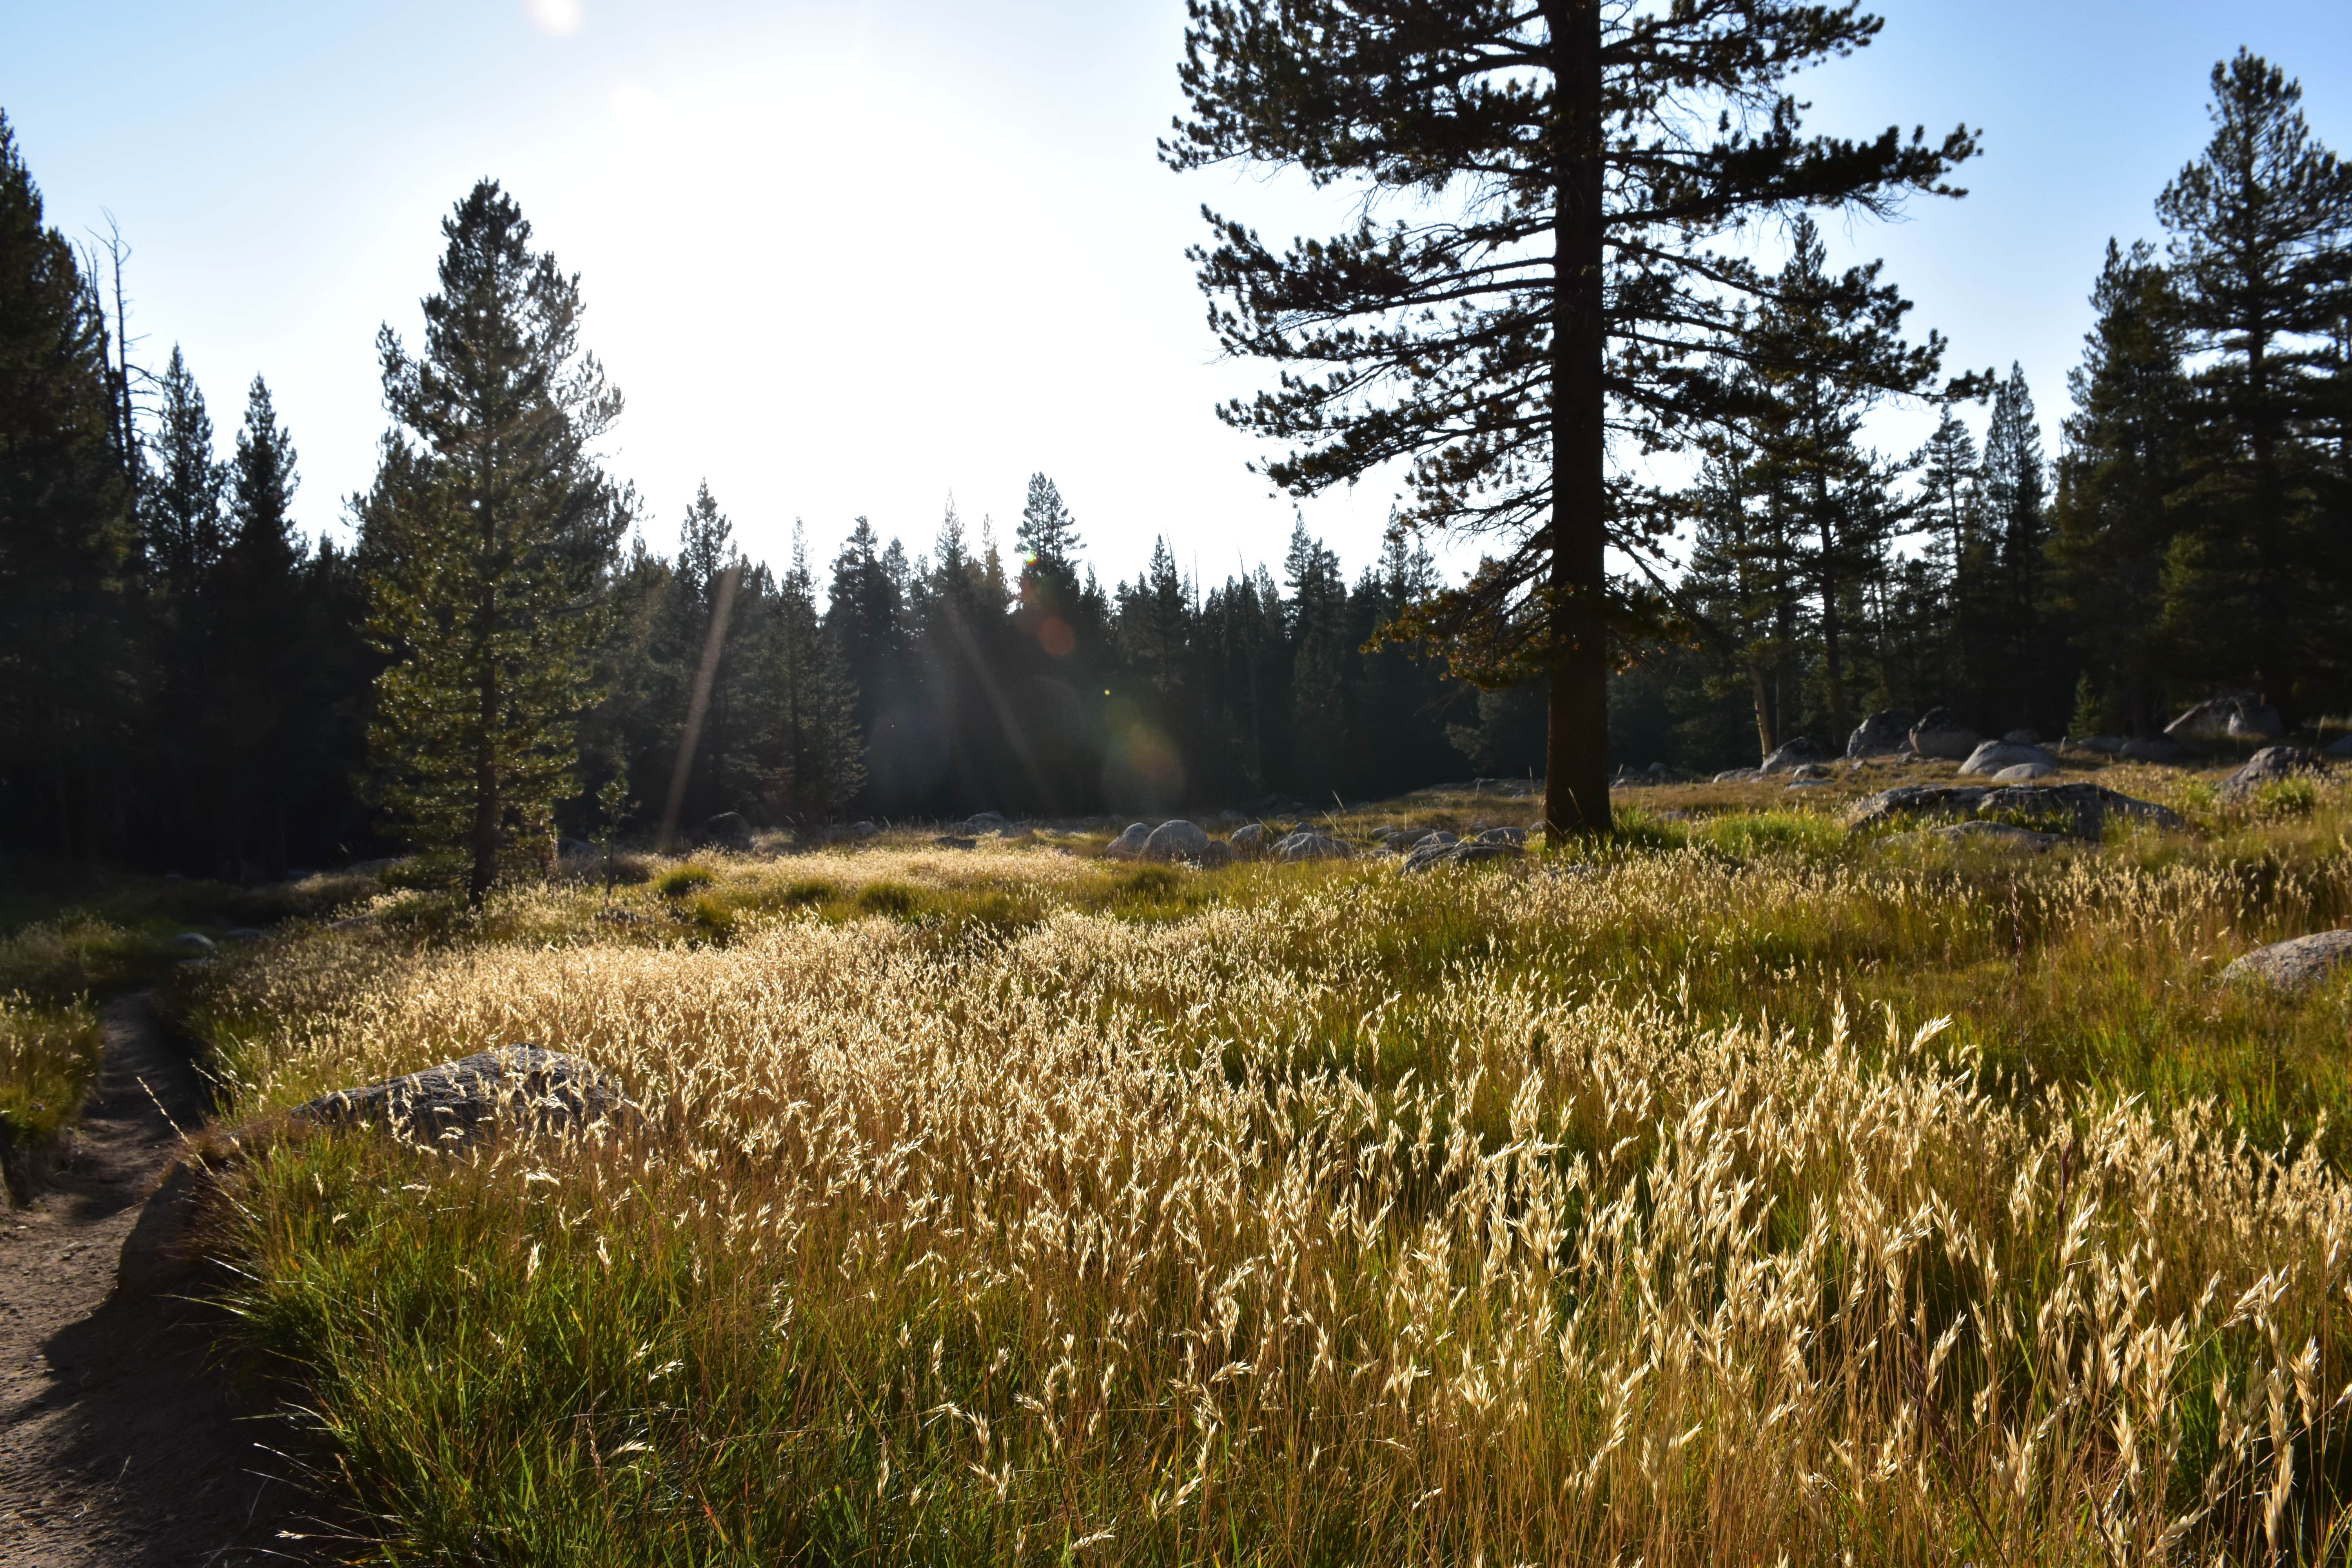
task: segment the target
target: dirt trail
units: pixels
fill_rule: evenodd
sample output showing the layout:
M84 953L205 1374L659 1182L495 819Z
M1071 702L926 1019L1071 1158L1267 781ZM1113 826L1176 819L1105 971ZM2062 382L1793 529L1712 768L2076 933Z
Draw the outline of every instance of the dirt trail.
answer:
M120 998L105 1009L105 1064L73 1151L29 1209L0 1209L0 1563L8 1568L152 1568L288 1562L296 1542L279 1535L299 1496L281 1480L284 1430L235 1397L206 1364L205 1309L165 1299L110 1300L123 1240L180 1142L172 1124L193 1128L204 1119L201 1087L186 1058L166 1039L147 997Z

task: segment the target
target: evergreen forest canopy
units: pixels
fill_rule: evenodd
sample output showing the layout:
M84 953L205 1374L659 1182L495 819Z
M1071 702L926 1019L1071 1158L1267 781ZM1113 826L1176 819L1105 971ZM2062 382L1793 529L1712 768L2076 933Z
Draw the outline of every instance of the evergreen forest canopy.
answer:
M1906 303L1875 266L1833 271L1802 208L1933 188L1972 145L1805 143L1770 94L1738 188L1712 195L1653 168L1654 193L1792 210L1778 270L1714 260L1737 289L1706 297L1706 333L1666 350L1643 323L1703 298L1622 247L1606 268L1606 422L1617 438L1693 453L1695 479L1669 494L1614 476L1573 515L1545 474L1578 441L1550 334L1574 301L1462 306L1445 345L1357 333L1354 314L1413 304L1446 268L1484 268L1520 237L1375 231L1279 257L1231 224L1199 258L1228 346L1330 373L1297 373L1231 420L1304 445L1267 470L1303 494L1401 455L1419 465L1384 551L1355 578L1300 524L1281 563L1198 582L1163 538L1135 581L1101 584L1056 485L1034 475L1007 553L953 509L913 552L860 518L832 561L750 562L707 485L681 510L655 509L602 466L599 444L625 411L582 339L582 283L539 248L514 199L486 180L454 208L422 340L377 342L390 425L373 485L347 502L352 545L297 531L298 451L259 377L226 444L184 356L134 364L122 315L121 249L80 250L45 220L39 192L0 118L0 854L118 860L242 879L406 845L432 851L476 894L557 840L721 817L804 828L856 816L1073 815L1379 797L1467 774L1559 777L1570 741L1582 814L1610 763L1714 770L1806 734L1834 746L1874 709L1953 707L1979 730L2135 733L2214 693L2258 691L2299 726L2352 708L2352 173L2314 140L2284 71L2244 52L2212 73L2212 136L2156 198L2160 234L2085 258L2095 310L2053 458L2021 373L1936 384L1941 343L1904 339ZM1304 147L1265 142L1263 125L1346 85L1280 77L1309 14L1360 23L1316 38L1374 62L1386 36L1337 3L1270 12L1196 0L1179 166L1246 155L1421 181L1427 120ZM1892 395L1942 401L1942 425L1916 454L1872 450L1864 416ZM1442 582L1421 535L1448 526L1498 543L1465 584ZM1640 76L1640 42L1612 34L1591 69ZM1598 576L1597 518L1629 574ZM1877 25L1841 11L1849 46Z

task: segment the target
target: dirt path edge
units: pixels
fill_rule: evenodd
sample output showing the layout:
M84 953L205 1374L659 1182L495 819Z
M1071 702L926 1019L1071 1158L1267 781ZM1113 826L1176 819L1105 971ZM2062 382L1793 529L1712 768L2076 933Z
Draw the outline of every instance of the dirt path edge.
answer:
M179 1131L201 1126L205 1106L198 1077L144 994L116 999L101 1012L107 1037L105 1062L80 1126L44 1188L26 1208L0 1213L0 1564L7 1568L163 1568L305 1561L295 1519L303 1502L278 1452L289 1445L286 1427L218 1373L210 1352L221 1318L203 1303L150 1289L116 1289L125 1244L183 1146Z

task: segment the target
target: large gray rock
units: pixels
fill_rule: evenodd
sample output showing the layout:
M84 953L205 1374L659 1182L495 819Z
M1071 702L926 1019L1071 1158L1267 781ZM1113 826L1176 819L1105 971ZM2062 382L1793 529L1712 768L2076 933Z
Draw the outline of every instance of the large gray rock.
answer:
M2247 721L2251 715L2255 723L2263 706L2257 696L2246 693L2221 696L2193 705L2166 726L2165 733L2179 742L2210 742L2231 738L2237 724Z
M1955 760L1966 759L1981 742L1982 737L1968 724L1958 712L1948 708L1936 708L1924 714L1909 733L1910 748L1917 756Z
M1733 768L1719 772L1713 776L1712 782L1718 784L1748 782L1755 782L1761 776L1760 770L1754 768Z
M1106 858L1124 860L1134 859L1139 858L1152 830L1144 823L1135 823L1130 825L1106 846L1103 853Z
M1855 804L1845 817L1850 833L1917 818L1982 819L2022 818L2029 822L2066 826L2074 837L2097 841L2111 816L2174 829L2183 826L2182 819L2168 808L2124 795L2094 784L2031 784L1994 787L1913 785L1882 791Z
M2325 773L2329 762L2319 752L2308 748L2287 745L2273 745L2259 751L2219 786L2223 799L2237 801L2251 797L2262 785L2297 775Z
M1528 829L1513 826L1497 826L1486 829L1476 836L1476 842L1484 844L1507 844L1524 847L1528 836Z
M1897 708L1877 711L1868 717L1851 734L1845 749L1845 756L1853 761L1871 756L1899 753L1907 749L1910 731L1918 717L1909 710Z
M992 834L1009 834L1013 828L1011 821L1000 813L991 810L977 813L952 826L950 831L960 835L974 837Z
M2326 981L2338 967L2352 963L2352 930L2339 930L2279 942L2246 953L2223 970L2224 980L2259 980L2288 991L2305 990Z
M2000 823L1976 820L1920 829L1900 837L2029 853L2046 853L2059 842L2059 836Z
M2024 817L2030 821L2071 823L2074 836L2094 841L2100 839L2109 818L2120 818L2175 831L2185 826L2185 821L2169 807L2131 797L2096 784L2081 783L2062 784L2027 784L1995 787L1979 804L1976 815L1984 818Z
M1249 823L1234 829L1230 837L1230 847L1238 856L1253 858L1264 854L1268 845L1267 830L1261 823Z
M1286 863L1330 858L1343 859L1352 858L1352 850L1346 843L1310 830L1299 829L1282 838L1274 847L1274 859Z
M1210 839L1194 862L1203 868L1216 868L1231 865L1239 858L1229 841Z
M1139 858L1147 861L1164 862L1199 859L1205 852L1210 841L1205 830L1190 821L1176 819L1162 823L1147 836Z
M2006 768L2025 764L2039 764L2055 769L2056 758L2038 746L1998 741L1985 741L1973 750L1958 770L1959 773L1969 776L1990 776Z
M1798 736L1785 742L1765 758L1759 767L1759 774L1766 776L1790 772L1805 765L1828 761L1828 753L1808 737Z
M2122 760L2164 764L2174 764L2187 761L2190 754L2188 748L2168 735L2135 736L2124 742L2117 753Z
M2284 721L2276 709L2267 704L2247 704L2242 706L2228 721L2227 733L2231 739L2275 741L2284 733Z
M1991 776L1996 784L2032 783L2055 775L2058 770L2054 765L2037 762L2029 762L2011 765L2000 769Z
M865 840L877 836L880 830L876 824L868 820L861 820L849 825L847 831L851 837L857 840Z
M747 819L740 813L729 812L711 816L702 826L699 837L702 844L734 851L749 851L752 846L752 829Z
M318 1097L289 1113L295 1120L338 1127L368 1123L384 1127L415 1142L464 1145L494 1131L524 1130L544 1131L574 1130L623 1115L629 1108L616 1082L585 1059L524 1043L497 1047L403 1077Z
M1405 874L1416 874L1442 867L1457 867L1502 860L1523 859L1526 851L1518 845L1506 842L1462 841L1443 844L1425 840L1407 857L1402 868Z

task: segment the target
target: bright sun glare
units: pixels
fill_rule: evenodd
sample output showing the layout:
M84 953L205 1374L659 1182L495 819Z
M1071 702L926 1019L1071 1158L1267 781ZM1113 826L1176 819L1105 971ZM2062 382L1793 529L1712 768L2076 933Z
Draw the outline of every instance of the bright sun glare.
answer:
M583 16L581 0L526 0L526 7L533 24L544 32L553 36L568 36L579 30Z

